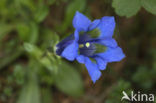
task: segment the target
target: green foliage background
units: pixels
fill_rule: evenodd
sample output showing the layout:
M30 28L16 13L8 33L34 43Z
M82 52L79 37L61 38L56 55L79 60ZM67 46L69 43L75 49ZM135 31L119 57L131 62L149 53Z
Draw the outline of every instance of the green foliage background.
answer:
M132 91L141 91L141 93L151 93L155 94L156 88L156 35L156 0L0 0L0 103L120 103L123 90L129 93ZM116 20L116 29L114 34L116 39L126 55L126 58L120 62L116 63L110 63L105 71L102 71L102 77L94 85L92 82L84 66L76 62L70 62L54 54L56 44L65 37L73 32L72 21L74 15L77 10L88 16L91 20L98 19L104 16L115 16ZM127 101L123 101L123 103L130 103Z

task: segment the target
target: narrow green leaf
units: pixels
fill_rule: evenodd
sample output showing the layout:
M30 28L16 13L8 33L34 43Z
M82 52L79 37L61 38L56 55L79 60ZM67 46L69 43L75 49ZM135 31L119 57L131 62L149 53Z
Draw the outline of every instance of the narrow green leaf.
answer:
M59 63L59 61L56 61L59 59L56 59L54 54L49 52L44 51L46 52L44 52L39 48L36 46L32 44L28 43L24 43L24 49L28 52L30 56L35 58L40 63L50 71L54 71L53 72L57 70L58 66L57 67L57 63Z
M29 81L25 86L24 84L23 90L22 90L19 98L17 102L18 103L41 103L40 100L40 96L39 87L36 80L33 80Z
M17 24L17 30L19 37L22 41L28 41L30 36L30 30L29 26L24 23L21 23Z
M3 23L0 23L0 40L2 40L5 35L6 35L14 29L14 26L12 25L7 24Z
M0 69L1 69L6 66L10 63L17 59L22 53L23 51L20 46L19 48L17 48L15 52L12 52L12 54L7 56L8 57L2 58L1 57L0 64Z
M40 5L37 9L37 11L35 11L34 17L37 22L41 22L45 19L49 12L49 8L45 5L41 4L43 5Z
M20 39L25 42L29 42L33 44L37 42L39 33L38 25L34 22L29 22L31 23L18 23L16 29L17 27L17 31Z
M25 67L19 64L16 64L14 67L13 75L15 79L15 82L19 85L23 85L25 81L25 77L26 73L25 71Z
M30 55L34 57L39 58L42 56L42 51L34 45L29 43L24 43L24 48Z
M49 88L43 88L42 90L41 88L42 96L42 103L52 103L52 94Z
M30 29L31 27L30 32L30 37L29 35L30 39L29 37L29 42L33 44L37 42L39 33L38 23L37 25L35 22L31 22L30 25Z

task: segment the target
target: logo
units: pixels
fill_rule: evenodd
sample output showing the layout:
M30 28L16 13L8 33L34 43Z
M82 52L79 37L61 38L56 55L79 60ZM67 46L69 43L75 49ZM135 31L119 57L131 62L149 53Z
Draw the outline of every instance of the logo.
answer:
M154 96L155 98L154 94L143 94L138 91L139 92L135 93L132 91L131 90L131 94L129 97L125 91L121 92L123 93L123 98L122 96L121 101L125 100L132 101L139 101L144 102L142 101L147 101L151 102L154 101Z

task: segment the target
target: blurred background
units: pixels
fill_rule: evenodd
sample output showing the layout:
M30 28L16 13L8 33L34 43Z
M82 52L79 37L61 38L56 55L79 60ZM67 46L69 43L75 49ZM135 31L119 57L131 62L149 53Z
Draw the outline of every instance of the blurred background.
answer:
M127 93L140 91L142 93L151 93L156 94L156 0L0 0L0 103L120 103L123 89ZM115 16L116 22L116 29L114 35L114 37L126 55L126 58L119 62L115 63L109 63L106 70L102 71L102 76L94 85L92 82L84 65L77 62L70 62L55 55L54 50L57 43L64 38L74 32L72 21L74 15L77 10L81 12L92 20L99 19L104 16ZM127 101L121 101L124 103L130 103Z

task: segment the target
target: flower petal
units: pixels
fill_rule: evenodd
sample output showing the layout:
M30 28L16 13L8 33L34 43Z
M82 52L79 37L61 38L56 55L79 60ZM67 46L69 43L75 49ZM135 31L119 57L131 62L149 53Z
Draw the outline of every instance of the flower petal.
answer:
M89 31L95 29L98 25L100 22L100 21L101 20L97 19L95 20L91 23L89 27Z
M78 53L78 43L76 41L72 41L74 42L72 43L65 48L61 55L63 57L71 61L72 61L77 57Z
M85 42L96 43L103 45L107 47L112 47L113 48L118 46L116 40L112 38L107 38L101 39L97 38L95 39L91 39Z
M88 57L85 57L85 65L91 78L94 84L96 81L97 80L100 78L101 74L100 70L98 68L97 64L93 63Z
M84 65L85 61L85 57L82 55L77 56L76 58L79 63L83 63Z
M68 42L72 40L74 40L74 35L72 34L70 35L64 39L62 41L61 39L61 43L60 41L56 46L56 47L60 47L63 46Z
M116 62L122 60L125 56L125 55L120 47L116 47L118 48L109 48L103 53L99 53L95 55L99 56L108 62Z
M73 24L74 28L78 30L79 31L87 31L89 26L91 23L91 21L85 16L81 13L77 11L75 15L73 20Z
M115 26L115 20L113 16L112 17L106 16L102 18L98 26L97 27L100 31L101 33L99 37L99 38L112 37L114 32Z
M79 34L78 30L75 30L74 35L76 43L77 41L78 43L79 38Z
M56 45L56 53L57 55L61 55L65 48L69 45L75 41L76 42L78 42L79 38L79 34L77 30L75 30L74 34L72 34L64 39Z
M100 39L95 42L103 45L107 47L117 47L118 46L116 40L112 38L107 38L103 39Z
M100 70L105 70L107 65L107 62L103 59L99 57L95 57L94 59L96 60L98 67Z

